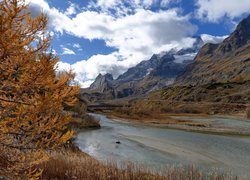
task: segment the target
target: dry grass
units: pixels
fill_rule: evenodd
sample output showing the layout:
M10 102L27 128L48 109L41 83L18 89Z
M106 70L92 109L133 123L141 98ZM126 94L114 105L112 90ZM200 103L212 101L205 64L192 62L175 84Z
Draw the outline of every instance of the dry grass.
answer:
M224 175L220 175L218 172L213 172L205 174L196 168L191 166L186 168L184 167L168 167L160 172L154 172L142 166L131 163L125 163L122 167L118 168L119 166L114 162L109 162L105 164L105 165L90 157L79 152L72 153L74 152L61 153L55 152L51 154L51 159L47 162L40 166L44 169L42 179L58 179L62 180L81 179L96 180L100 179L104 180L108 179L113 180L136 180L145 179L152 180L150 179L163 180L199 180L206 179L231 180L236 179L236 177Z
M246 108L246 104L231 103L211 102L194 102L174 101L162 100L158 99L158 100L145 99L143 100L139 100L130 107L126 108L115 109L112 113L112 115L117 116L122 118L139 119L148 119L146 118L155 119L160 119L162 114L170 115L174 114L181 115L181 114L202 116L205 115L223 114L228 115L236 115L245 116Z
M69 127L73 128L74 129L92 128L98 128L100 127L100 123L99 120L98 120L91 116L87 114L79 116L77 115L78 116L73 116L72 120L69 125Z
M246 110L246 116L249 120L250 118L250 106L248 106Z
M55 153L55 152L51 154L51 159L47 162L40 166L44 171L41 179L58 179L62 180L73 179L86 179L90 180L105 179L157 179L164 179L158 175L152 175L146 170L142 168L131 163L126 165L124 170L119 170L117 164L113 162L110 162L105 165L90 157L79 152L75 153L71 152L63 153Z

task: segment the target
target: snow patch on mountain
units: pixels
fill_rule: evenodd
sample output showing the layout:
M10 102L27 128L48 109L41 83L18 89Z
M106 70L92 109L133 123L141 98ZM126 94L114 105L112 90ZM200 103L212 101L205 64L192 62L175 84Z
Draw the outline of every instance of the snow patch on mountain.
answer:
M195 57L197 54L197 52L193 53L191 53L180 55L174 55L175 60L173 61L176 63L185 63L187 61L192 61Z

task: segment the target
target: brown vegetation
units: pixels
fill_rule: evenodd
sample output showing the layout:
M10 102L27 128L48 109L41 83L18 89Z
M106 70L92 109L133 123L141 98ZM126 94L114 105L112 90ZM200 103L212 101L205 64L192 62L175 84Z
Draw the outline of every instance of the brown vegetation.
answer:
M246 116L249 120L250 118L250 106L248 106L248 108L246 110Z
M87 109L87 107L85 103L81 101L81 100L78 96L79 101L73 106L66 106L64 107L65 111L66 111L72 115L72 118L68 125L71 129L75 129L92 128L99 128L100 126L100 122L92 116L91 116L86 113Z
M65 180L68 179L85 179L92 180L101 179L105 180L107 179L118 180L122 179L123 180L151 179L160 180L175 180L177 179L182 180L193 179L191 180L210 179L217 179L224 180L222 179L232 180L238 177L227 175L225 175L215 171L206 173L204 173L198 169L193 166L188 167L178 166L169 166L157 172L149 169L140 165L128 162L120 166L116 163L114 161L110 161L104 164L88 156L78 152L66 152L52 152L50 160L40 165L43 170L42 179L48 180L51 179Z
M244 81L242 82L230 82L210 84L199 86L181 86L169 87L165 89L152 92L144 99L139 99L131 102L131 107L127 108L127 107L118 109L113 112L117 115L128 116L132 118L141 118L145 117L153 118L157 118L158 115L162 113L175 113L180 114L184 113L193 114L227 114L225 115L234 114L244 114L246 110L247 105L250 101L250 81Z
M100 121L94 118L94 117L87 114L79 116L77 116L73 117L70 123L69 122L69 127L73 129L77 129L90 128L100 128Z
M184 130L197 132L208 133L234 135L250 136L250 131L241 127L231 127L227 125L220 126L212 121L195 120L195 118L201 119L203 118L208 119L213 118L210 116L216 114L220 116L231 117L236 117L240 119L245 119L248 112L249 114L249 110L246 111L247 104L228 103L222 104L224 103L200 102L173 102L165 100L160 100L155 98L155 100L146 99L137 101L130 107L126 107L117 109L110 113L104 113L112 119L117 119L123 121L127 121L132 123L136 123L154 126L167 128ZM192 116L194 118L192 121Z
M57 75L55 71L55 67L59 59L49 52L50 41L50 37L46 35L47 18L43 15L32 18L27 10L28 6L26 5L24 0L4 0L0 2L0 119L0 140L1 156L8 159L3 166L9 168L4 168L0 167L0 172L4 171L8 175L13 176L21 174L31 177L37 177L41 171L37 171L31 167L39 163L48 159L46 151L62 145L68 141L74 133L68 129L67 125L71 120L71 114L62 110L65 105L70 106L74 105L77 100L76 96L79 92L79 87L75 86L69 86L74 76L71 72L64 72Z
M193 102L205 102L228 103L234 103L245 104L250 102L250 81L243 81L239 82L228 82L212 83L204 85L196 86L178 86L170 87L160 91L152 93L151 94L150 96L153 97L157 95L159 98L159 95L162 100L174 101Z
M150 119L154 118L160 120L162 115L174 115L172 114L191 116L189 115L204 116L218 114L231 115L244 116L246 109L246 104L223 103L201 102L184 102L180 101L180 102L176 101L176 102L165 100L161 100L157 99L155 100L146 99L142 100L139 100L130 107L126 108L118 108L112 112L113 115L125 118L138 119L145 119L149 118Z

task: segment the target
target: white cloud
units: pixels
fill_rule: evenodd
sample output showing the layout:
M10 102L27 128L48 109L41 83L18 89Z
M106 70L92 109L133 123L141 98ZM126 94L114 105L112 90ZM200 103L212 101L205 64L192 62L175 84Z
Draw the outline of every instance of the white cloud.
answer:
M173 3L177 3L181 0L132 0L128 1L114 0L92 0L90 4L89 3L89 7L94 8L96 8L96 10L100 10L103 12L109 13L111 10L113 15L122 16L133 13L138 9L149 9L153 6L156 5L160 5L160 7L165 7L169 5L170 3L175 2Z
M81 48L80 44L76 43L74 44L73 45L74 48L79 48L77 49Z
M250 1L248 0L239 0L241 1L233 0L197 0L197 2L196 4L198 8L196 15L201 19L205 19L212 22L217 22L226 16L227 17L233 20L233 19L238 17L246 13L249 13L250 11Z
M227 39L228 35L222 36L214 36L206 34L202 34L201 37L205 44L206 43L212 43L216 44L222 42L226 37Z
M83 50L80 44L78 43L76 43L71 46L76 49L78 51L83 51Z
M66 47L62 48L62 52L63 50L62 55L75 55L75 52L72 50L68 48L64 48Z
M71 65L67 63L61 62L58 63L58 70L61 71L68 70L72 69L76 74L75 80L83 87L88 87L88 84L89 86L91 82L93 82L96 77L99 73L106 74L104 73L110 72L116 77L122 73L127 70L127 68L131 66L131 65L135 65L135 63L131 61L127 60L128 61L119 61L120 59L119 54L116 52L113 53L108 55L96 55L91 57L90 59L86 60L79 61Z
M167 6L170 2L170 0L162 0L160 5L163 6Z
M97 6L105 8L109 8L117 6L119 4L120 4L119 0L97 0L96 4Z
M141 2L142 6L146 7L150 7L152 4L153 6L154 0L142 0Z
M69 16L72 15L76 14L77 12L77 5L73 3L70 3L70 5L66 10L65 15Z
M115 18L110 15L100 13L91 11L88 11L80 13L74 18L72 20L72 26L68 26L71 28L64 27L65 31L76 36L92 40L93 39L101 39L105 41L108 46L117 48L122 55L126 55L136 53L142 53L147 56L151 54L160 50L164 46L172 44L175 41L179 41L188 36L194 34L196 30L196 26L192 25L189 21L188 16L178 16L178 9L168 10L170 11L153 12L148 10L140 9L134 14L125 16L126 17ZM95 19L95 21L88 21L88 19ZM81 22L85 22L84 24L79 23Z
M179 55L175 55L174 58L175 58L174 62L177 63L183 63L185 61L189 60L193 60L197 54L198 53L188 53L190 54Z
M111 73L116 77L130 67L135 65L141 61L149 58L154 53L158 53L169 50L173 48L179 48L191 46L194 41L193 39L187 37L194 35L197 29L197 27L189 22L189 16L182 16L179 9L171 9L164 11L153 12L143 7L149 6L156 2L155 0L135 0L129 1L134 8L132 13L127 8L123 9L121 14L114 15L107 10L112 7L120 9L119 8L123 7L122 1L114 0L101 0L97 1L98 6L106 6L106 10L100 10L102 11L86 10L78 13L71 17L64 12L60 12L58 9L52 8L43 0L31 0L31 9L34 11L39 11L42 9L48 15L51 28L57 33L66 33L77 37L91 40L96 39L104 40L107 46L113 47L117 49L117 51L107 55L97 55L93 56L88 59L77 62L71 66L76 73L76 79L84 86L86 81L92 80L100 73ZM70 49L63 47L63 54L75 54L75 52ZM71 67L70 65L60 63L59 68Z

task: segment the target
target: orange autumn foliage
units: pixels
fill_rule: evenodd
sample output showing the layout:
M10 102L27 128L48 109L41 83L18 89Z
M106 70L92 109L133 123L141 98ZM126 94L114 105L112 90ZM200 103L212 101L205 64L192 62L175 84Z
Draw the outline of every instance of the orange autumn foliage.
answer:
M0 2L0 145L8 157L8 152L19 151L19 157L10 162L20 162L24 164L22 161L29 162L37 162L39 154L45 157L44 153L39 153L51 149L55 148L65 143L72 137L73 133L66 128L71 119L71 115L63 110L64 105L70 106L75 104L77 100L76 96L79 92L79 87L70 85L74 77L73 72L64 72L57 75L55 71L56 65L59 59L49 51L51 39L46 30L47 23L47 19L45 15L41 15L34 18L31 18L28 8L24 0L4 0ZM0 172L8 168L2 169L0 164ZM32 153L34 158L30 158Z

